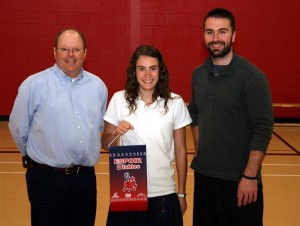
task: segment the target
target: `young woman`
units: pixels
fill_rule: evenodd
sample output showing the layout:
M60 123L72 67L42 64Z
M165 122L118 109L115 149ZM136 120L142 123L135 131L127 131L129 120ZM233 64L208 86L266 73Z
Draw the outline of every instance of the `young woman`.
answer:
M169 86L169 74L160 52L155 47L143 45L137 48L131 57L130 64L127 70L127 78L125 89L114 94L110 102L106 113L104 117L105 123L105 127L102 138L103 146L107 150L110 142L120 134L124 145L132 145L141 144L141 140L146 143L147 155L148 211L108 212L107 226L116 225L128 226L167 225L178 226L183 225L183 221L182 217L187 208L185 196L186 190L187 161L186 152L186 133L185 128L191 121L187 108L182 98L178 95L171 92ZM172 164L175 157L178 177L177 194L176 193L176 183L174 177L174 168Z

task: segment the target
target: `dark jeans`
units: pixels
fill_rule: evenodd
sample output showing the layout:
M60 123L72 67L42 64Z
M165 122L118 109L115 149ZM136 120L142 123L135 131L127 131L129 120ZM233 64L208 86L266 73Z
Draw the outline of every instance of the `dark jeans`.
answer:
M258 188L257 201L246 206L238 207L237 202L237 198L238 182L236 182L218 179L201 175L194 171L195 186L194 184L194 198L193 221L194 226L263 226L263 194L262 190L263 188L262 183L258 183Z
M32 226L94 226L96 211L96 179L95 172L93 167L78 174L69 175L45 169L35 168L36 167L27 169L26 177L28 194L31 205L31 218Z

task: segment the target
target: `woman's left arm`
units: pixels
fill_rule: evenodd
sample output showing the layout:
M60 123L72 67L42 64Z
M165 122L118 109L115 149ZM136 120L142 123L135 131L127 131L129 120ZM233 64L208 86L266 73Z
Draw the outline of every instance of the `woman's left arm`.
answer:
M186 127L182 127L173 131L175 146L175 154L176 166L178 178L178 186L177 184L178 190L178 194L186 194L186 188L187 168L187 164L186 143ZM186 199L185 197L178 197L180 203L182 214L183 216L187 208L187 204Z

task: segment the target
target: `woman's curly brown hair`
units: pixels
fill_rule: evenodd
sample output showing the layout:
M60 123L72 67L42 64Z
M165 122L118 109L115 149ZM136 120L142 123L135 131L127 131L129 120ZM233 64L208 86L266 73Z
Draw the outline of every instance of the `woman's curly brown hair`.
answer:
M164 98L164 103L165 113L169 112L168 111L167 103L171 99L171 92L169 86L169 74L166 66L164 62L161 54L158 49L152 46L148 45L140 45L135 51L132 55L129 66L127 69L127 80L125 86L125 98L129 108L130 113L135 112L136 108L137 108L136 101L139 96L139 84L137 80L135 70L136 72L136 63L140 56L147 56L152 57L158 59L159 65L159 77L158 82L155 87L152 97L152 102L156 101L158 97Z

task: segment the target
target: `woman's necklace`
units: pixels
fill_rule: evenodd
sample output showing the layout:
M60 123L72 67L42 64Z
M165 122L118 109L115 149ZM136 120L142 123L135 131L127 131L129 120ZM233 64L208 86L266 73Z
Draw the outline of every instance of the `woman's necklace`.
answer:
M141 99L145 104L145 105L149 107L153 102L152 95L147 98L145 98L145 97L142 93L141 98Z

